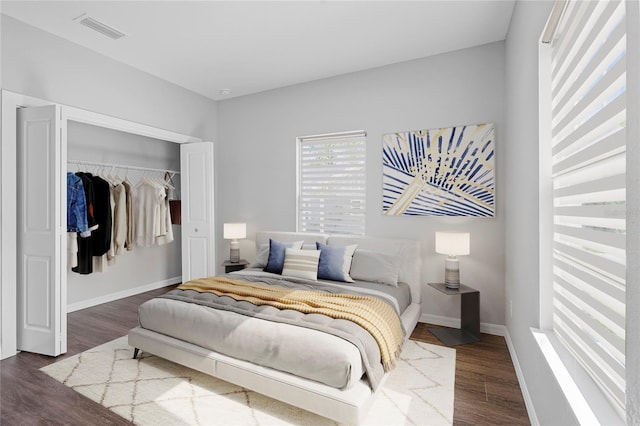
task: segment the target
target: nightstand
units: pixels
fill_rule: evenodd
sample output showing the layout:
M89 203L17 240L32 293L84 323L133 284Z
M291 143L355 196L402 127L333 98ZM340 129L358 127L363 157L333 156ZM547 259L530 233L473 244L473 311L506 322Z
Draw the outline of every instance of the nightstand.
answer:
M429 328L428 330L432 333L447 346L452 346L475 342L480 340L480 321L479 317L480 297L479 291L465 285L460 284L459 289L450 289L446 287L445 283L428 283L429 286L447 295L460 295L461 299L461 329L441 328Z
M242 258L239 262L232 262L228 260L223 263L222 265L223 265L225 269L225 273L228 273L245 269L245 267L250 263Z

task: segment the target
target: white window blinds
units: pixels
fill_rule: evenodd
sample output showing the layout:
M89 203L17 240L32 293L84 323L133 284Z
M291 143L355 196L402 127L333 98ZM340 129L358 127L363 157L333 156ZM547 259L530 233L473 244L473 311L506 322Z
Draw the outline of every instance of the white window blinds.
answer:
M362 131L336 134L302 137L298 138L298 222L297 227L299 232L311 232L364 235L365 230L365 162L366 152L365 148L366 134Z
M552 46L551 78L552 110L552 171L554 192L553 263L553 326L557 336L589 373L620 411L625 408L625 336L626 192L625 188L626 50L625 1L569 1L558 27Z

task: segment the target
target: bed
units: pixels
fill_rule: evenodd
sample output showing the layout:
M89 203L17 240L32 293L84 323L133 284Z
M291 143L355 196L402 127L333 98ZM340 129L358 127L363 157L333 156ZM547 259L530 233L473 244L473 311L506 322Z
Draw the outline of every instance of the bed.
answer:
M379 343L391 334L362 332L372 326L364 318L331 318L316 312L301 313L280 307L233 300L216 290L202 291L198 286L202 280L193 280L180 289L141 304L139 313L140 325L129 332L128 341L135 351L142 350L342 423L358 424L373 401L376 389L383 384L387 376L386 368L394 362L385 359L385 351L371 350L371 344ZM420 296L421 255L419 242L410 240L284 232L258 232L256 236L256 261L246 269L215 278L216 286L234 285L241 281L254 291L276 291L299 294L298 290L356 294L353 299L372 299L397 313L403 341L409 338L421 315ZM308 257L318 246L326 253L344 253L353 261L343 272L354 282L344 282L338 279L309 279L305 271L293 273L293 255L301 253ZM273 270L272 259L282 247L287 247L284 271ZM374 330L385 329L374 323Z

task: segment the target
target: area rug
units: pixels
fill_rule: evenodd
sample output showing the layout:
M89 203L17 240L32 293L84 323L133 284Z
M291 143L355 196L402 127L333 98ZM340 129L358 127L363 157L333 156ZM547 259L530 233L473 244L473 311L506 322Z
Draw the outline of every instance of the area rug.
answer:
M137 425L313 425L336 424L333 421L152 355L144 353L136 359L132 359L132 351L125 336L92 349L44 367L41 371ZM369 425L452 425L455 370L455 349L408 340L404 345L400 361L377 394L374 404L363 423Z

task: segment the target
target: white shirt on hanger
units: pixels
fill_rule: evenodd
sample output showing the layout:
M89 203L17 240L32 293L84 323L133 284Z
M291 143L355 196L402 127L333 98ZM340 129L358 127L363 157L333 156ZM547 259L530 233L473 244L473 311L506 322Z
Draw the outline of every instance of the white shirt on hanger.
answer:
M133 193L134 203L135 243L139 246L148 247L156 245L156 238L160 235L161 226L160 207L166 196L165 189L144 178L136 187Z

